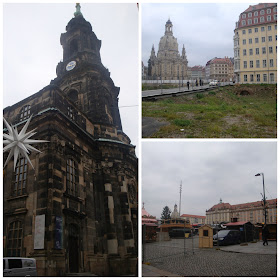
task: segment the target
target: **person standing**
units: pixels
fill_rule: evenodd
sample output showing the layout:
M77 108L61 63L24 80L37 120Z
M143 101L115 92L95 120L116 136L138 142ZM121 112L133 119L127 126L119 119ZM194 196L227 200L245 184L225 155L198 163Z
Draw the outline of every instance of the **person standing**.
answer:
M188 90L189 90L189 86L190 84L188 80L187 85Z
M268 239L267 241L269 233L267 226L265 225L262 231L263 246L265 246L265 244L268 245Z

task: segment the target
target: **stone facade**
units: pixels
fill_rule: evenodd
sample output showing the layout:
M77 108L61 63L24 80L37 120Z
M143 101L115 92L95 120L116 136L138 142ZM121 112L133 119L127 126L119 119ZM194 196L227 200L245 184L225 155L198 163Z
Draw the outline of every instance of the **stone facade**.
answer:
M165 35L160 39L159 46L159 50L156 56L154 46L152 47L151 54L150 58L148 62L148 79L176 80L187 79L188 69L188 61L186 55L186 51L184 45L182 51L182 55L179 54L178 47L177 39L173 35L173 29L172 21L168 20L165 26Z
M34 169L23 159L19 160L15 172L11 160L4 171L4 256L34 257L37 261L38 276L63 276L68 273L90 272L102 276L135 275L137 264L138 230L137 226L138 192L138 161L135 153L135 149L127 135L123 132L118 106L119 88L114 85L109 72L101 63L100 52L101 42L92 30L91 24L85 20L81 13L75 13L75 17L71 19L66 28L67 32L61 35L61 44L63 48L63 61L57 65L57 77L47 86L37 93L3 110L6 120L21 129L29 116L33 115L29 130L36 128L36 138L50 141L35 145L42 153L32 153L30 157ZM45 225L44 229L35 227L39 220Z

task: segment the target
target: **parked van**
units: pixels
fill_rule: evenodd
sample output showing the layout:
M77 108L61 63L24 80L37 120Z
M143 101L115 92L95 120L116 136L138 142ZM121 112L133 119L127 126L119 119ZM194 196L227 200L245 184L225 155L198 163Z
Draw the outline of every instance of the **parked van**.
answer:
M29 276L37 276L36 260L34 258L30 258L10 257L4 257L3 260L4 260L3 267L4 273L4 277L17 277L24 276L22 277Z
M240 231L236 230L221 230L213 236L213 245L225 245L240 244L241 242L241 236Z

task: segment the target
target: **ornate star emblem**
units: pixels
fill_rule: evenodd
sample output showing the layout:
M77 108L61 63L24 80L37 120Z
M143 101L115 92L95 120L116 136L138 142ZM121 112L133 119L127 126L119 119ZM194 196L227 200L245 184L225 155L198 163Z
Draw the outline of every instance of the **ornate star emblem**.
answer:
M26 132L29 124L31 120L32 116L31 116L26 123L20 132L19 134L16 126L9 125L3 116L4 122L8 130L8 134L4 133L3 136L4 137L3 144L6 145L3 150L3 152L5 152L9 151L9 154L7 159L4 165L4 168L12 157L13 155L14 159L14 171L17 163L17 161L20 155L26 158L32 167L34 170L34 168L29 158L28 154L32 151L41 152L37 149L31 146L31 144L46 142L50 142L49 141L43 140L37 140L29 139L36 134L35 129L32 130L28 132Z

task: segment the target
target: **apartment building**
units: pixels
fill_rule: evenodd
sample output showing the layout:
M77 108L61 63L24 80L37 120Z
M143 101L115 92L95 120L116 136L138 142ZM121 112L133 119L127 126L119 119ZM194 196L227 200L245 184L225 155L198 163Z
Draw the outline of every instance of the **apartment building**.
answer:
M243 12L240 15L234 31L234 71L236 82L243 83L270 83L272 84L277 82L277 3L261 3L257 5L251 6Z
M221 82L228 82L233 80L234 76L233 64L231 59L227 57L221 58L219 58L215 57L207 62L206 65L205 69L206 79L217 80Z
M183 214L182 213L181 218L185 220L189 220L190 224L205 224L205 222L206 216L195 215L187 214Z
M206 224L212 224L226 222L233 222L250 221L252 224L263 223L265 222L264 213L263 201L259 201L240 204L232 205L228 203L223 203L221 199L219 203L213 206L208 210L206 210ZM266 200L267 220L267 224L272 224L277 223L277 199Z

